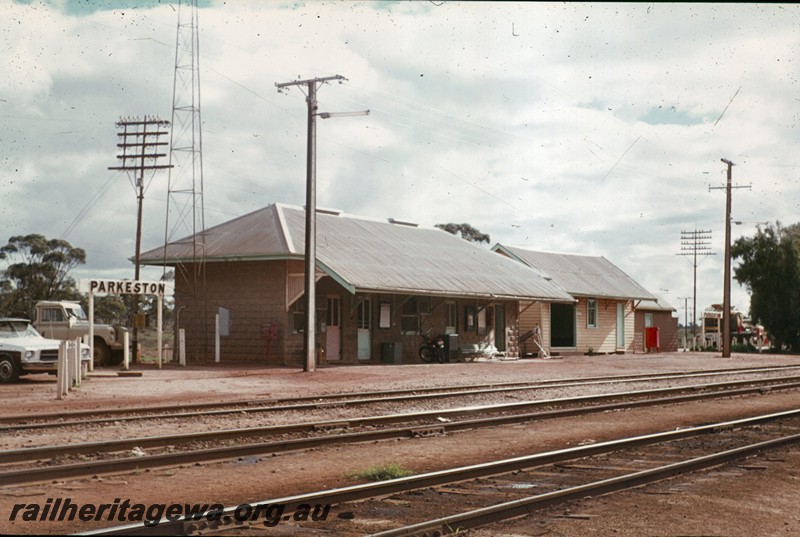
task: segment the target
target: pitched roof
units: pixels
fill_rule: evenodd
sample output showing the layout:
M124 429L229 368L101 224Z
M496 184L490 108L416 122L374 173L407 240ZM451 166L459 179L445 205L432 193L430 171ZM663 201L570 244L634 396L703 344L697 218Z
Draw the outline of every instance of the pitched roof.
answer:
M330 211L318 211L316 220L317 236L317 266L351 292L385 292L462 297L487 297L568 302L574 302L574 298L563 289L536 271L439 229L419 227L396 222L353 217ZM304 259L305 212L303 208L279 204L274 204L208 229L204 234L206 262L249 260ZM191 236L140 254L141 263L150 265L190 263L194 258Z
M677 311L675 307L671 306L663 297L657 295L655 300L644 300L635 306L637 310L650 311L666 311L673 312Z
M497 244L492 249L538 270L549 277L572 295L613 298L630 299L655 300L654 296L616 266L603 257L539 252Z

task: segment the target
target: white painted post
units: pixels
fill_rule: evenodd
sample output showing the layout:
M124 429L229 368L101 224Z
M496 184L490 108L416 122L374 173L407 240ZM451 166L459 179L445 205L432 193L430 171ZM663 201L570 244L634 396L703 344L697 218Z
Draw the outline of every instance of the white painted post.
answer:
M89 292L88 302L88 306L89 312L88 311L89 321L89 339L90 353L89 370L90 372L94 371L94 293Z
M60 401L63 397L62 391L63 379L65 372L64 373L63 352L63 342L59 347L57 362L57 388L56 399Z
M130 334L126 329L123 334L123 368L125 371L129 370L130 358L130 349L129 344Z
M84 369L83 362L81 362L82 366L82 377L84 380L89 377L88 376L89 368L91 365L91 358L90 360L86 365ZM88 334L84 334L81 340L82 343L88 345ZM90 354L91 352L91 346L90 348Z
M178 332L179 342L179 365L186 367L186 348L185 333L185 329L181 328Z
M163 296L159 293L157 304L157 346L158 366L160 370L162 366L162 328L163 306Z
M59 348L59 360L61 361L62 369L61 384L60 389L63 396L68 395L69 391L70 373L68 355L68 341L62 341Z
M80 349L80 338L77 338L71 342L73 347L73 351L71 357L74 363L74 374L73 387L80 387L81 383L81 372Z
M215 314L215 363L220 363L220 321L219 314Z

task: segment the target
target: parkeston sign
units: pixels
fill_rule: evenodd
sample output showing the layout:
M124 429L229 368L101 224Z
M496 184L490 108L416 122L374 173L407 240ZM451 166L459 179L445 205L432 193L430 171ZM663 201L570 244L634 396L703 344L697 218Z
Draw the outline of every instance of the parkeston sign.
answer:
M166 296L172 296L174 292L173 288L164 282L160 282L133 280L113 280L81 279L79 283L79 290L83 292L109 294L140 294Z

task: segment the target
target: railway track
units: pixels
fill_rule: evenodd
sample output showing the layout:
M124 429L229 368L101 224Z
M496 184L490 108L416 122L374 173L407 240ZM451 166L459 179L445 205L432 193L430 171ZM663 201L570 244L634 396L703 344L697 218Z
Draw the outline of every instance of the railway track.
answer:
M267 533L270 526L281 524L283 534L315 534L319 532L340 535L372 534L381 537L452 535L507 519L532 514L543 508L578 499L640 486L721 465L760 453L800 443L800 409L782 412L540 453L391 480L259 501L222 509L211 517L198 516L161 522L157 525L134 524L86 532L81 535L186 535L221 534L230 535ZM324 519L297 521L285 513L297 513L299 507L310 506L334 506ZM280 506L280 518L270 518L265 506Z
M524 382L447 386L425 388L343 393L301 397L235 401L223 403L204 403L112 409L101 411L76 411L46 414L29 414L0 416L0 432L6 432L150 420L180 419L223 416L227 414L249 414L286 412L324 409L330 407L352 407L380 403L402 403L437 399L476 396L557 388L695 379L707 377L735 375L771 374L800 369L797 365L754 368L734 368L672 373L645 374L545 380Z
M421 412L383 415L331 421L306 422L284 425L123 439L6 450L0 451L0 486L121 472L299 450L333 445L444 434L472 429L630 408L672 404L703 399L739 396L800 388L800 377L785 377L780 379L747 380L567 398L443 409ZM130 450L138 450L139 455L129 456ZM209 442L217 443L215 447L206 447ZM158 451L146 454L143 449Z

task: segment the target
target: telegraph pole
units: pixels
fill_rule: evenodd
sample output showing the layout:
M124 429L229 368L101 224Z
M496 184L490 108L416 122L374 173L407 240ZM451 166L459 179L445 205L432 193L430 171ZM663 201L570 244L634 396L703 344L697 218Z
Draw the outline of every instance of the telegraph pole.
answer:
M316 298L315 294L316 278L316 116L324 119L343 116L368 115L370 110L355 112L333 113L328 112L318 113L317 92L318 85L334 80L338 80L340 84L347 79L340 75L330 76L275 84L279 93L284 88L292 86L306 86L308 91L306 99L308 108L307 117L307 167L305 221L305 254L304 293L306 320L304 351L305 356L304 365L304 372L314 372L316 363L316 343L315 339L316 317Z
M159 137L169 133L161 128L170 126L170 122L153 116L145 116L144 119L133 117L122 118L116 124L120 141L117 145L123 152L117 156L122 165L108 168L110 170L133 172L138 205L135 251L135 271L134 280L139 280L140 274L140 259L143 207L144 193L145 189L144 180L145 172L169 168L170 165L156 165L157 160L167 154L158 152L160 147L168 145L168 142L160 142ZM136 296L134 306L134 320L139 312L139 297ZM137 329L134 322L133 340L134 348L138 350L137 341ZM136 352L132 361L136 362Z
M685 319L684 324L684 346L685 352L688 352L688 297L679 297L678 300L684 299L684 315Z
M316 277L316 120L318 105L316 96L318 84L334 80L344 81L345 77L337 75L326 77L302 80L284 83L276 83L279 92L284 88L291 86L306 86L308 90L307 99L307 166L305 220L305 254L304 295L306 319L304 352L305 356L304 365L304 372L314 372L316 364L316 343L315 339L316 317L316 295L315 291Z
M724 280L723 292L722 343L722 358L729 358L731 355L730 311L731 307L730 287L731 281L731 212L732 198L731 194L733 188L751 188L748 186L732 186L732 168L735 164L731 161L723 158L720 160L727 165L727 179L725 187L709 187L709 190L718 190L725 189L726 193L725 241Z
M692 348L694 350L696 338L696 324L697 317L696 313L697 269L698 264L697 259L698 255L703 256L716 255L710 251L709 242L711 238L711 230L699 230L695 229L694 231L681 231L681 253L677 254L683 256L691 256L693 269L693 299Z

